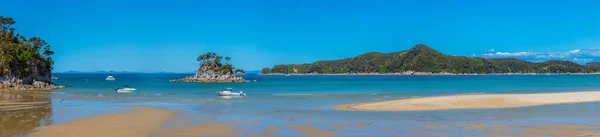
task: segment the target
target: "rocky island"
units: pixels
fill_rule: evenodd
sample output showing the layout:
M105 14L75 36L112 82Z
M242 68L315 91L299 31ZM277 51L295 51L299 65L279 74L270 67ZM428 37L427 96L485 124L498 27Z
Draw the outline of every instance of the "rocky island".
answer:
M239 69L234 72L233 69L234 69L233 65L229 63L230 57L225 57L225 62L223 65L222 61L223 57L216 54L217 53L209 52L199 56L197 59L200 65L195 75L186 77L181 79L171 80L169 82L205 82L209 83L226 82L251 82L248 80L246 80L241 77L236 76L236 74L241 75L245 74L243 71Z
M11 27L16 21L9 17L0 16L0 91L23 91L28 90L32 91L39 90L50 90L58 88L64 88L64 86L57 86L51 82L51 74L52 66L54 62L50 56L55 53L50 49L50 45L40 38L36 37L27 38L20 34L15 32L15 28Z

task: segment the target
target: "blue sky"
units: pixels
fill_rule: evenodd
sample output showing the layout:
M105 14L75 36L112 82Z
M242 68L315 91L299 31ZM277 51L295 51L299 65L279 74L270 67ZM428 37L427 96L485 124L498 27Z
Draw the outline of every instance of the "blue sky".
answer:
M515 57L535 61L544 61L550 59L570 60L582 63L590 61L600 61L600 7L600 1L518 0L500 0L496 1L464 0L460 1L434 0L407 1L395 0L380 1L376 0L363 1L341 0L328 1L318 0L292 1L261 0L257 1L235 0L159 0L141 0L137 1L119 0L11 0L2 2L1 15L16 18L18 31L27 36L38 36L50 43L55 51L55 72L74 70L87 71L107 70L151 72L165 71L176 72L191 72L197 68L196 56L209 51L233 57L232 62L238 68L252 70L283 63L308 63L320 60L328 60L352 57L369 51L388 52L406 50L418 43L422 43L447 54L454 55L488 57Z

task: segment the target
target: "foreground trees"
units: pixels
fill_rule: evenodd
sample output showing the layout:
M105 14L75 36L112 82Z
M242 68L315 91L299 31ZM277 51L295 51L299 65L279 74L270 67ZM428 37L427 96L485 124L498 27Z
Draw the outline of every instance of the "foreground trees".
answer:
M21 34L15 32L15 28L11 27L17 22L13 18L0 16L0 77L7 79L15 78L24 80L25 83L29 83L34 79L40 81L50 81L52 66L54 62L50 56L54 54L47 42L40 38L36 37L28 38Z

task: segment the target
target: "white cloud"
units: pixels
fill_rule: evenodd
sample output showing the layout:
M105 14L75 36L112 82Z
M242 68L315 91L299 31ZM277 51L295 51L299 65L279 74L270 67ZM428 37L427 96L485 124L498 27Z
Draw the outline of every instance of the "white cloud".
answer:
M570 50L569 53L573 54L576 53L577 53L581 50L578 49L574 49L576 50Z
M508 57L512 57L527 56L537 54L534 52L498 52L494 53L487 53L482 55L485 56L493 56Z
M575 49L563 52L540 52L530 51L508 52L499 52L501 51L493 52L489 51L496 51L492 49L486 50L484 54L475 55L476 57L493 58L517 58L530 61L536 61L559 60L567 60L579 63L585 63L596 60L600 59L600 48L592 48L588 49Z
M578 61L584 62L588 62L593 61L593 59L583 58L573 58L573 61L579 62Z
M490 49L485 52L487 53L494 53L495 51L495 49Z

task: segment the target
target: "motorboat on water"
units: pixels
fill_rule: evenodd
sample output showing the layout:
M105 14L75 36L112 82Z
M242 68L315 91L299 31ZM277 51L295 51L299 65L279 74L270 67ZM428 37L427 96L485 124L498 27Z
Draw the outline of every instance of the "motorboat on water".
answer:
M221 96L244 96L247 94L243 93L243 91L237 92L237 93L232 91L232 88L227 88L222 91L217 92L218 95Z
M118 89L117 92L120 93L131 93L136 91L136 89L134 88L121 88L123 89Z
M112 76L107 76L106 81L112 81L117 80Z
M127 85L124 85L124 88L111 88L111 90L119 93L129 93L136 92L136 89L135 88L131 88Z

